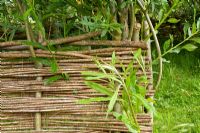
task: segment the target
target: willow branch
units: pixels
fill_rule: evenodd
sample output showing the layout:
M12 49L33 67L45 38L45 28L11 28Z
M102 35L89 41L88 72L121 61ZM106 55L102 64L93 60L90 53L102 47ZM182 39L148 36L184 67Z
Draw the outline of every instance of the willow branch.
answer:
M153 36L155 43L158 55L159 61L159 73L157 81L155 88L157 89L160 83L162 76L162 66L163 68L162 64L163 66L162 61L162 55L161 53L159 41L158 41L155 30L148 14L143 4L143 1L141 0L137 0L137 1L139 5L142 10L142 11L144 14L146 18L150 28L153 35Z
M173 47L168 50L164 53L163 52L162 57L171 52L175 49L184 44L185 42L190 40L191 38L200 33L200 31L197 31L190 36L185 39L179 43L177 44ZM156 61L160 58L157 58L153 61Z
M88 33L76 36L71 37L61 38L57 39L49 40L42 42L42 45L46 46L47 45L50 43L50 44L57 45L65 43L71 43L87 39L93 37L97 36L101 34L101 32L90 32ZM0 45L1 48L6 47L16 46L19 45L23 45L23 40L17 40L15 41L1 42Z
M175 8L179 3L179 1L176 1L166 14L164 14L164 15L160 22L155 26L155 30L157 30L165 21L168 17L173 11ZM152 35L152 33L150 33L151 34L147 37L146 38L147 41Z
M101 32L89 32L91 33L87 33L85 34L72 37L62 38L51 40L50 40L41 44L45 45L44 46L48 45L48 43L57 45L60 44L66 43L70 43L83 40L86 39L97 36L101 34Z
M132 41L131 40L133 34L133 31L136 19L135 16L135 12L133 7L133 3L131 3L129 11L130 17L130 27L129 31L128 40Z
M25 18L25 23L26 31L27 39L30 41L34 41L35 40L33 36L33 32L32 31L31 26L30 26L27 18ZM24 14L25 10L25 8L22 4L21 0L16 0L17 4L22 15ZM30 52L32 56L32 57L36 57L35 54L33 46L29 46Z

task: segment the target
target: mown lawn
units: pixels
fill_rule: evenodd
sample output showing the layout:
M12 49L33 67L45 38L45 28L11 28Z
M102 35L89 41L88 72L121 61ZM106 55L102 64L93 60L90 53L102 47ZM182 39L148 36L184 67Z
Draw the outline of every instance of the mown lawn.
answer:
M164 64L164 72L162 81L159 90L157 90L155 95L156 103L155 105L159 115L157 118L154 118L154 133L200 133L200 58L193 54L188 53L184 53L180 55L176 55L169 57L171 63L167 64Z

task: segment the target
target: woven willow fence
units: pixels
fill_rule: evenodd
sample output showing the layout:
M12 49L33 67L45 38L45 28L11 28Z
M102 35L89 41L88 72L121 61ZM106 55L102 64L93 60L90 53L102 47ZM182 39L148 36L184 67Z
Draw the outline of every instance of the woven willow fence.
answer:
M51 52L39 49L35 50L36 56L39 57L52 58L52 53L57 61L59 68L57 74L61 73L65 73L69 74L69 80L60 80L48 85L44 85L44 82L40 80L36 80L38 76L45 79L53 75L50 71L50 67L44 66L38 69L34 68L34 62L26 59L30 58L30 54L28 50L6 50L0 53L1 61L1 69L0 73L1 81L1 132L4 133L11 132L15 133L22 132L26 133L33 132L41 132L80 133L93 133L128 132L128 130L124 124L115 119L111 114L106 119L107 102L96 102L89 104L78 104L76 100L90 98L98 96L102 96L102 94L95 92L95 90L89 88L84 84L84 80L81 74L82 71L99 71L94 63L93 58L97 56L105 62L110 62L113 51L115 51L117 57L124 65L128 65L133 56L132 52L136 52L138 48L141 48L143 52L146 65L146 70L149 82L147 93L147 97L150 97L154 95L154 91L152 88L152 73L150 63L151 59L148 55L148 49L145 43L141 42L123 41L83 41L80 43L72 43L69 45L84 45L81 47L91 46L91 50L57 52L51 53ZM141 127L141 133L152 133L152 120L149 113L137 114L137 120ZM35 94L39 91L42 95L36 97ZM139 66L135 61L134 66L139 68ZM142 73L138 71L137 76L140 76ZM116 67L120 68L119 63Z

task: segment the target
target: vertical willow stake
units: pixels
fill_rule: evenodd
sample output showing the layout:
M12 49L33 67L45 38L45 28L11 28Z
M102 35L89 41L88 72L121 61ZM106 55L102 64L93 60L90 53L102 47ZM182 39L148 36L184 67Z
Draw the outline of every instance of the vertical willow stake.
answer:
M129 22L130 28L129 29L128 40L131 41L132 39L133 34L134 30L135 22L136 22L135 9L134 10L135 6L134 7L132 2L130 5L129 12Z
M162 71L163 67L162 60L162 56L159 42L157 37L156 32L151 21L148 12L147 14L147 10L144 4L144 1L142 0L137 0L137 2L140 7L140 8L145 16L148 24L153 36L155 43L158 55L159 61L159 73L156 85L155 84L155 89L157 89L159 87L162 76Z
M39 112L38 111L35 115L35 130L37 131L41 131L42 127L41 128L42 124L41 119L42 119L41 117L41 113ZM44 41L44 37L43 37L41 32L39 32L38 35L38 42L41 43ZM42 96L42 92L41 91L37 91L35 95L36 98L41 98ZM39 69L43 67L41 63L37 62L36 68L37 67ZM36 80L38 81L42 81L43 79L43 77L37 77Z
M117 23L117 8L114 1L110 1L110 14L112 14L111 19L111 20L113 23ZM120 41L121 39L121 32L120 32L116 30L115 29L112 33L111 31L112 39L112 40L116 40Z
M141 24L139 23L135 23L135 25L133 29L133 33L132 38L133 41L139 41L140 39L140 34Z
M144 29L143 27L144 30L144 34L143 32L144 36L144 39L149 37L150 34L148 22L146 21L144 21L143 23ZM146 39L147 49L147 56L148 56L150 60L150 64L153 64L152 63L152 62L151 58L152 60L151 55L151 44L150 37L147 41ZM152 90L153 88L152 84L153 85L153 75L151 72L151 75L150 75L152 78L149 80L150 84L148 85L148 89ZM152 119L151 120L152 124L153 122L153 114L154 113L150 112L152 114L150 114ZM153 70L152 69L152 65L149 66L149 70L152 72ZM153 99L153 95L151 98Z
M28 20L27 16L24 21L25 21L26 32L27 40L30 41L36 42L36 40L35 40L31 26L28 21ZM37 131L41 131L41 113L39 112L35 114L35 130ZM16 2L19 8L22 15L25 13L26 9L25 5L22 4L24 3L20 0L16 0ZM29 47L31 55L34 59L36 57L35 52L33 46L31 46ZM35 68L42 68L42 64L37 61L33 62L35 63ZM42 93L38 91L39 92L36 92L35 96L37 97L35 98L40 98L42 95ZM36 80L38 81L42 81L42 77L37 77Z

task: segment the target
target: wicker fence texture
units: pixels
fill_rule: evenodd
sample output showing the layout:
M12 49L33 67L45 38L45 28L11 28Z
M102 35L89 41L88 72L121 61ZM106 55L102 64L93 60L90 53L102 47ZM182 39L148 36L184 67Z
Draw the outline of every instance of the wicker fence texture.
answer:
M37 76L45 79L53 75L50 71L50 67L44 66L38 69L34 68L34 62L26 59L30 58L30 54L28 50L22 50L18 51L8 50L0 53L1 63L0 78L1 76L1 132L6 133L11 132L15 133L22 132L26 133L33 132L46 132L81 133L97 133L120 132L128 132L127 128L120 122L114 119L112 115L109 115L106 119L107 102L101 102L89 104L78 104L76 100L100 96L104 96L89 88L84 84L84 80L80 72L89 70L96 71L98 70L93 60L93 56L97 56L106 62L110 62L112 53L115 50L117 58L121 60L126 66L133 57L132 52L136 51L138 48L142 48L146 65L147 76L150 82L148 88L147 97L153 96L154 92L152 88L152 73L150 63L151 59L148 55L148 49L145 43L141 42L128 42L124 41L120 42L115 42L113 46L113 41L107 41L100 43L97 41L84 41L81 43L73 43L74 46L78 45L91 46L92 49L88 50L57 52L53 53L56 58L59 68L57 73L69 73L69 81L61 80L57 81L49 85L44 85L44 81L36 80ZM152 121L150 114L145 113L143 114L138 114L137 119L141 126L141 133L152 133ZM35 113L41 113L41 131L35 131ZM51 52L39 49L35 51L37 57L45 57L52 58L52 54ZM35 97L35 92L42 92L42 97ZM139 70L136 75L139 76L142 74ZM139 68L139 65L135 62L134 66ZM119 63L116 67L120 68Z

